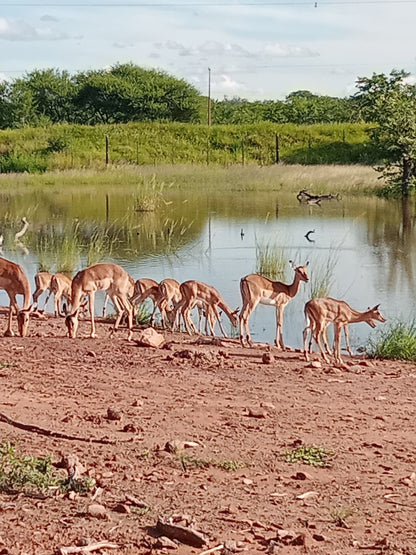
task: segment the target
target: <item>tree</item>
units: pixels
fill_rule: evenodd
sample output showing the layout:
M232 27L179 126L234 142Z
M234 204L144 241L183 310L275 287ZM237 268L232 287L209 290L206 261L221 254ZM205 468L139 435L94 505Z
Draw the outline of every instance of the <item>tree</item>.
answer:
M364 118L378 124L371 132L371 138L384 154L384 163L380 169L389 180L391 192L397 192L398 188L402 196L407 197L415 181L416 167L416 86L408 82L409 74L402 70L392 70L389 77L383 74L375 74L371 77L359 77L357 83L359 91L356 96Z

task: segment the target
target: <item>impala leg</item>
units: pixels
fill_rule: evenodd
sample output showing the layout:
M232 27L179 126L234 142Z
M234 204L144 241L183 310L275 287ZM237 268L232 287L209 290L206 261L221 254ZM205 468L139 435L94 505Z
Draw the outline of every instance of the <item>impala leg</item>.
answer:
M7 328L4 334L7 337L12 337L14 336L14 332L12 330L12 321L13 311L16 310L16 315L18 311L18 307L15 296L10 296L9 294L10 302L8 319L8 323Z
M310 323L309 325L308 325L304 328L303 333L303 348L304 356L306 361L309 361L309 355L307 347L308 333L310 333L309 351L310 353L310 349L312 341L312 331Z
M133 323L133 308L126 295L122 294L115 298L119 303L121 311L121 315L126 311L128 318L128 328L129 332L128 337L128 341L132 340L133 331L132 333ZM117 322L119 323L121 316L120 317Z
M89 292L88 294L89 302L89 306L91 321L91 331L90 336L91 338L95 338L97 337L95 328L94 313L94 302L95 292Z
M284 307L280 307L276 306L276 336L275 343L276 347L282 349L280 350L285 350L285 346L283 342L282 329L283 325Z
M245 346L244 341L244 331L246 334L246 341L249 347L252 347L253 345L249 328L249 318L250 316L257 306L259 302L259 299L255 302L251 301L244 304L240 313L240 341L243 347Z
M340 352L341 329L341 326L338 324L334 324L334 353L335 359L339 364L343 363Z
M325 362L329 363L329 360L323 347L321 340L321 335L322 337L325 332L325 328L321 326L316 326L315 329L315 334L314 338L318 346L322 356L325 361Z
M212 308L219 325L221 331L224 337L228 337L223 327L218 309L218 308L215 304Z
M348 325L344 325L343 327L345 336L346 346L347 351L351 357L352 355L353 357L353 353L350 346L349 339L349 334Z

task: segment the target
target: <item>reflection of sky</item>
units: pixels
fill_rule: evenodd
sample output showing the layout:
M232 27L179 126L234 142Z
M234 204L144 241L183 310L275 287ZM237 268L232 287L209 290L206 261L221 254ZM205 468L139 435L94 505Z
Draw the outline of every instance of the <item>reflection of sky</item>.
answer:
M382 311L388 318L396 317L411 318L415 308L414 296L403 270L398 267L397 280L389 290L387 280L391 263L384 246L368 245L367 221L353 218L327 219L319 216L262 221L252 219L237 219L229 220L212 217L203 230L198 241L170 258L160 255L136 261L117 261L136 279L150 276L158 281L171 276L180 282L190 279L200 280L216 286L232 310L242 305L239 287L240 277L256 271L256 244L282 247L288 260L293 259L297 265L310 261L308 272L310 276L330 258L335 260L334 277L330 292L331 296L345 300L358 310L363 310L380 302ZM304 323L303 306L310 297L311 285L302 283L299 294L288 305L285 312L284 339L289 346L300 347ZM259 306L249 320L254 341L273 342L275 331L275 311L272 307ZM33 277L37 270L37 258L31 254L27 256L15 251L8 253L6 249L3 255L22 265L28 274L33 288L34 282ZM356 346L363 343L371 330L365 323L352 325L350 331L352 344ZM294 277L288 261L285 282L290 283ZM8 304L8 298L4 291L0 291L0 305ZM104 293L98 294L97 313L100 314ZM305 232L316 229L310 236L315 242L310 244L305 237ZM231 329L228 320L223 316L226 321L225 330ZM241 229L245 233L241 239ZM52 302L48 305L52 311Z

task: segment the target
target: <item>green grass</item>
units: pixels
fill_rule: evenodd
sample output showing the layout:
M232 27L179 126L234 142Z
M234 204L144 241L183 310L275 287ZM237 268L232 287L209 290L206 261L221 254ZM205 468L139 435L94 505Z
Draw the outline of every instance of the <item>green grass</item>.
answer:
M329 509L329 512L332 522L338 527L348 528L348 525L346 525L346 519L354 515L357 512L351 507L334 507Z
M242 125L220 125L210 126L197 124L137 122L133 123L90 126L64 124L33 128L0 130L0 143L5 153L14 160L41 160L48 170L64 170L78 168L105 169L105 136L110 138L110 159L112 165L127 165L206 164L208 159L211 164L230 166L243 163L243 150L245 164L268 165L275 163L275 136L279 133L280 160L287 163L314 164L373 164L377 162L377 153L368 143L368 130L372 127L367 124L326 124L304 125L263 123Z
M268 243L262 245L256 242L256 272L272 280L283 280L285 275L285 269L287 265L287 253L282 248L277 245L272 245Z
M195 468L219 468L228 472L232 472L245 467L245 465L242 461L228 460L204 459L196 457L183 454L179 454L178 457L184 472L191 466Z
M75 491L79 493L85 493L92 489L95 485L95 481L89 477L84 477L74 480L68 478L63 479L52 464L51 456L40 457L30 456L17 452L14 446L9 442L5 441L0 443L0 492L11 493L35 493L50 494L58 489L63 492L68 491Z
M292 450L287 450L284 454L284 459L286 462L293 463L300 462L311 466L330 467L332 459L334 455L334 451L318 446L306 446L302 445Z
M396 321L385 325L383 328L376 332L374 336L370 336L366 349L368 356L373 358L396 359L411 361L416 361L416 320L409 322Z

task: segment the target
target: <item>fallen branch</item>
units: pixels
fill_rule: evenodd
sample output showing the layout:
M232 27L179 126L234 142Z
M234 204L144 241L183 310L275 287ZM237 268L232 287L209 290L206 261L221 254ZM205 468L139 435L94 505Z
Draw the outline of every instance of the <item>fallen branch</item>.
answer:
M11 426L24 430L55 438L79 441L91 443L110 444L115 444L120 443L120 441L116 440L112 440L105 438L88 438L77 436L67 434L39 427L39 426L22 423L14 420L10 418L6 415L0 412L0 421L8 424ZM123 440L121 443L127 442L130 440Z
M409 508L416 509L416 505L414 504L408 504L392 500L385 499L385 502L392 504L393 504L406 507Z
M167 537L171 539L176 539L185 544L195 547L203 547L207 542L206 538L199 532L189 528L183 526L170 524L163 521L159 519L156 525L156 531L162 535Z
M115 549L120 547L117 544L105 541L94 543L84 546L79 546L61 547L59 550L61 555L68 555L74 553L83 553L90 552L101 549L106 548Z

